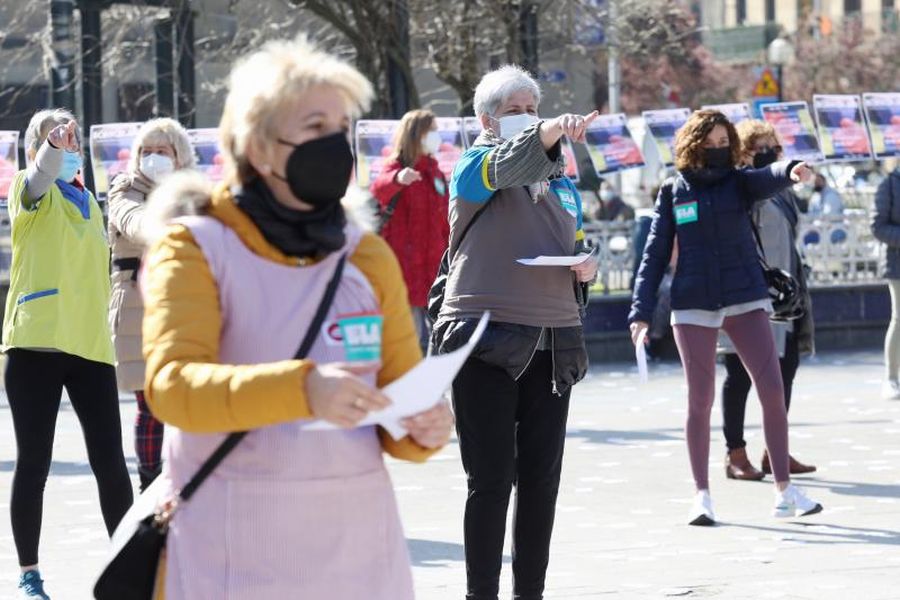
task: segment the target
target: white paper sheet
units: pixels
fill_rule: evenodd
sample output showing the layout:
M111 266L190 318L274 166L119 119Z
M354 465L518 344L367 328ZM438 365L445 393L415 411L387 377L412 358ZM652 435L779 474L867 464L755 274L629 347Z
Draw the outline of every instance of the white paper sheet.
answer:
M526 258L516 259L518 263L528 266L573 266L578 265L586 261L591 255L591 253L583 253L573 256L540 256L533 258Z
M645 341L648 330L649 329L644 327L638 335L635 346L635 352L639 378L642 383L648 382L649 377Z
M400 424L400 419L428 410L438 404L460 369L478 342L489 321L489 313L485 312L467 343L456 351L440 355L427 357L402 377L383 388L382 392L391 399L392 404L383 410L371 412L357 426L380 425L397 441L408 433ZM313 430L337 430L337 426L321 420L310 422L305 428Z

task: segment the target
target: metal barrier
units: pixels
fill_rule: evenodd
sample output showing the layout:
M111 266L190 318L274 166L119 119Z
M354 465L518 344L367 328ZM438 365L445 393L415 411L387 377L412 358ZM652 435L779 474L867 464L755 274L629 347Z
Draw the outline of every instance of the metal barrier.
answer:
M862 208L849 208L841 216L813 217L803 214L798 227L798 242L805 261L811 269L810 285L823 287L878 282L880 265L885 253L885 246L874 238L871 232L869 210ZM598 284L601 293L606 294L630 290L635 258L634 243L638 226L638 221L622 222L593 222L584 224L586 237L598 250L600 261Z

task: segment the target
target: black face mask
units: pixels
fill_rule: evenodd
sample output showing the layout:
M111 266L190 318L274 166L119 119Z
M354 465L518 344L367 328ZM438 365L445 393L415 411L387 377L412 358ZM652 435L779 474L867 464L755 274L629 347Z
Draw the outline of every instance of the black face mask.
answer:
M272 172L273 176L286 182L296 198L319 209L339 202L346 192L352 173L354 158L345 133L340 132L319 138L298 145L279 139L277 142L294 147L288 158L286 165L286 172L284 176Z
M724 147L720 148L704 148L704 161L707 168L726 168L732 166L731 159L731 151L730 147Z
M753 166L758 169L763 168L773 163L777 160L777 152L773 149L770 148L756 153L753 158Z

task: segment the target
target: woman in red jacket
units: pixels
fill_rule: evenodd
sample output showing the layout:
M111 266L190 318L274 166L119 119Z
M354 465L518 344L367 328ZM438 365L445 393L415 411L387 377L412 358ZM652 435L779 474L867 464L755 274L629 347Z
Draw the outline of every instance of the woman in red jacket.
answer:
M435 116L430 110L413 110L403 115L394 140L394 148L384 169L370 187L384 214L381 233L399 259L421 344L425 348L430 332L430 324L426 314L427 295L437 272L442 255L447 247L449 235L447 183L435 157L441 142L436 126Z

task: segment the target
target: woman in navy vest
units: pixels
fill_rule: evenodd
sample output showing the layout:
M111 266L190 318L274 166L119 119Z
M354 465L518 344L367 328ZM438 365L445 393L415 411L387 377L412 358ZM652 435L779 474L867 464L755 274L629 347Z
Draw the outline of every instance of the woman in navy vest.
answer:
M790 483L786 410L777 350L769 322L772 307L748 213L753 204L796 182L809 178L811 173L804 163L780 161L761 169L738 169L740 142L734 127L720 111L702 110L694 113L676 135L676 176L661 187L655 208L655 213L637 278L629 322L635 344L650 322L656 302L656 292L669 261L676 235L679 251L671 292L672 326L686 375L688 391L687 443L696 490L689 517L691 525L711 525L715 523L708 483L710 416L715 390L715 358L718 330L727 332L756 386L762 406L764 432L776 485L773 515L777 517L793 517L817 513L823 508Z

